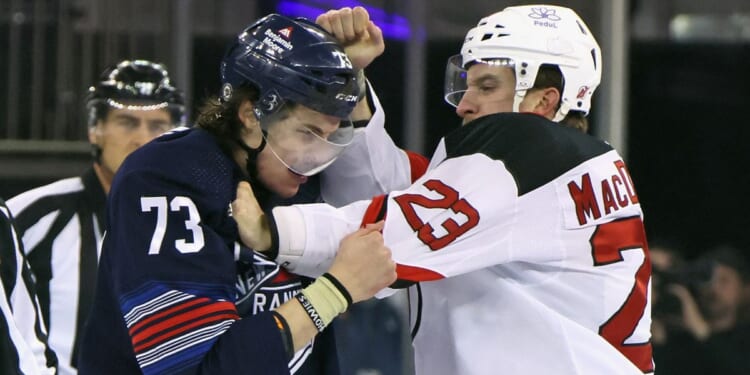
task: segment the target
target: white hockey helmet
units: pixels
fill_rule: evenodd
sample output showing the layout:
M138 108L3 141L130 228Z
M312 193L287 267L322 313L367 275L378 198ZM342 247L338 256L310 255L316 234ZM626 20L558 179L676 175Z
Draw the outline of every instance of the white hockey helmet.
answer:
M466 89L466 70L474 62L493 62L515 68L516 84L516 93L513 106L516 112L527 91L533 87L539 68L543 64L557 65L562 73L564 85L560 107L554 120L561 121L571 109L588 114L591 104L591 96L601 80L601 49L582 19L571 9L565 7L549 5L512 6L480 20L477 26L468 31L460 54L450 58L446 67L445 99L450 105L457 106Z

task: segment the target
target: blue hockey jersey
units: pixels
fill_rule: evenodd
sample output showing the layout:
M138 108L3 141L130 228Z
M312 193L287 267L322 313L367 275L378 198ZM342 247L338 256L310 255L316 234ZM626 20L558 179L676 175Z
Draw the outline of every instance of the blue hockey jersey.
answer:
M296 353L290 363L285 353L278 329L270 311L292 297L305 285L305 280L289 273L240 244L236 224L231 217L230 204L235 197L237 183L246 176L208 132L201 129L182 129L163 136L137 150L125 161L114 180L107 205L107 229L102 248L95 302L83 338L79 368L80 374L132 374L141 371L145 374L186 373L233 374L246 373L269 374L317 374L338 372L333 335L325 332L308 345Z

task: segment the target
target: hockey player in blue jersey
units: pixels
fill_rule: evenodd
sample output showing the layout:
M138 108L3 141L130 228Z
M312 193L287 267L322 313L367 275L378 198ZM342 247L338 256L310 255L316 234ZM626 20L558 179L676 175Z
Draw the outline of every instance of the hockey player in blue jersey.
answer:
M222 94L219 100L209 101L201 110L195 128L176 130L142 147L125 161L114 180L107 207L107 232L104 239L94 306L85 330L79 365L80 374L182 373L333 374L338 372L331 335L324 328L352 303L368 298L395 280L395 267L375 225L355 233L340 243L339 255L327 273L310 283L288 272L240 243L231 205L239 184L250 184L264 207L297 194L299 186L334 162L349 144L359 142L350 114L358 104L368 105L360 94L365 83L333 36L309 22L271 14L246 28L229 47L221 65ZM371 24L367 32L377 45L380 31Z

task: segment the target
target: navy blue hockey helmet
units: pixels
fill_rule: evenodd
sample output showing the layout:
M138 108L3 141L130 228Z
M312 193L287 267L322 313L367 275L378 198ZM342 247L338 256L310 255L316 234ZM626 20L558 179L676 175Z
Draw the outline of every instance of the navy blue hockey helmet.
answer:
M228 48L221 64L222 99L228 101L231 97L234 89L249 83L259 89L259 101L255 106L255 113L259 119L277 111L286 100L306 106L316 111L341 118L347 118L356 105L359 89L354 70L348 57L333 37L321 28L305 19L292 19L276 14L270 14L247 27Z
M104 108L143 110L165 109L169 111L174 124L182 124L185 115L184 98L182 91L172 86L167 70L160 64L145 60L124 60L115 65L108 67L101 75L99 81L89 88L85 101L87 110L89 114L89 125L93 126L98 118L104 115L104 112L97 112Z

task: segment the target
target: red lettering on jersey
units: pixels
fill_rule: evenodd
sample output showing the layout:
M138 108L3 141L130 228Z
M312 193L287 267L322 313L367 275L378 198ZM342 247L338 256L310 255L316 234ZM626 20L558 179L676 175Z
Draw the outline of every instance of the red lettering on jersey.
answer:
M614 188L618 204L622 207L629 205L630 201L629 202L628 196L620 193L619 186L624 184L619 176L613 174L612 179L612 184Z
M573 180L567 185L572 198L575 202L577 218L580 225L583 225L587 223L587 217L593 216L594 220L600 218L601 214L591 181L591 179L588 173L585 173L582 178L582 187L579 187Z
M639 203L639 200L635 191L632 180L628 171L623 161L619 160L614 162L614 163L625 186L631 202L635 204Z
M428 180L423 184L428 189L442 195L442 199L434 199L418 194L404 194L393 198L401 209L407 222L418 235L419 239L434 251L445 247L479 223L479 212L464 199L459 199L458 191L438 180ZM434 229L430 223L425 223L416 212L414 205L430 208L450 209L455 213L467 219L461 225L453 218L449 218L442 222L441 226L448 232L440 238L433 235Z
M607 180L602 180L601 184L605 214L606 215L610 214L613 210L615 211L619 209L616 203L609 183Z
M644 259L634 275L633 286L629 294L619 309L605 322L599 328L599 334L641 370L645 373L653 372L652 347L650 342L628 344L624 343L634 332L645 311L647 303L648 285L651 275L651 263L642 220L637 216L598 225L590 240L594 266L604 266L618 262L623 261L622 252L631 250L644 252Z

